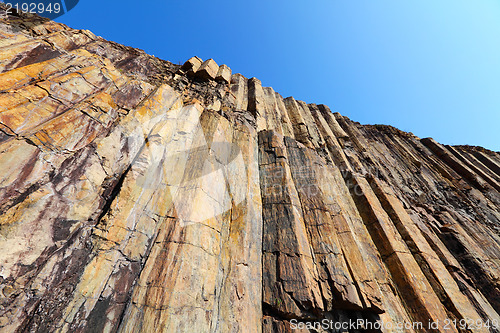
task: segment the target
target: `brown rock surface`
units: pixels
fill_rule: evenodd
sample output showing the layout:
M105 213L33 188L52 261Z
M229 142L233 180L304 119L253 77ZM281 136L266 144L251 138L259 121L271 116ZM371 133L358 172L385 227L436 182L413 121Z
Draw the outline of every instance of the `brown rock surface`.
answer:
M195 75L200 78L208 80L213 80L216 78L219 71L219 67L216 62L212 59L208 59L203 62L197 71L195 71Z
M0 273L0 332L330 332L324 327L311 328L324 320L336 324L363 322L367 327L346 328L347 332L500 332L500 154L478 147L448 146L382 125L360 125L326 107L283 97L257 80L230 73L229 67L194 57L181 67L79 30L32 16L4 16L0 22ZM367 329L377 322L385 324L379 331ZM429 322L438 323L438 328L428 328Z
M224 65L219 66L219 68L216 76L216 80L221 81L225 81L225 83L230 83L232 71L231 70L228 66L223 64Z
M188 73L192 72L193 73L197 71L199 69L203 62L199 57L195 56L191 58L182 65L181 68L184 72L188 72Z

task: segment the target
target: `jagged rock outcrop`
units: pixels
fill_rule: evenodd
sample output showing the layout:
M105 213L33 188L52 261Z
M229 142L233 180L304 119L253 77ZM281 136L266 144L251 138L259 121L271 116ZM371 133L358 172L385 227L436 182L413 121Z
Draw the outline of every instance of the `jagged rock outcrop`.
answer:
M447 146L383 125L360 125L326 107L283 97L254 78L248 79L211 59L204 61L194 57L181 67L138 51L103 39L88 31L76 30L32 15L3 16L0 25L0 310L1 332L290 332L294 328L326 319L338 324L363 320L367 327L347 328L347 332L365 332L375 322L383 323L382 332L498 332L500 307L500 154L479 147Z

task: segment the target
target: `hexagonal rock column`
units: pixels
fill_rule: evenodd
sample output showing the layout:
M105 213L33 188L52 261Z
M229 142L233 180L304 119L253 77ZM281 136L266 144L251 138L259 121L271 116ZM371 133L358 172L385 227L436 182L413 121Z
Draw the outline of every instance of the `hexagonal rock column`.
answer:
M189 73L189 72L193 73L197 71L200 67L202 64L202 59L196 56L194 56L188 60L182 65L181 69L185 72Z
M225 66L224 64L220 66L217 73L216 78L217 81L223 81L230 84L232 72L230 68L226 65Z
M213 80L216 78L219 68L219 67L216 62L212 59L209 59L204 62L195 74L197 77L209 80Z

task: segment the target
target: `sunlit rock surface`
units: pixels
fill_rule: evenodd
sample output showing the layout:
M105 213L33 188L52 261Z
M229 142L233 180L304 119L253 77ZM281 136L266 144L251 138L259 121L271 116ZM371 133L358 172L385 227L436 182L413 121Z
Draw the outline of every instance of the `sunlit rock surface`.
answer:
M361 319L368 323L383 322L383 332L498 332L500 305L500 154L477 147L451 147L385 126L360 125L324 106L285 98L255 79L248 79L213 61L194 57L182 66L150 56L141 51L104 40L88 31L74 29L32 16L3 16L0 25L0 312L0 332L292 332L294 322L351 322ZM451 320L483 323L445 329L444 323ZM424 323L422 328L397 327L404 323ZM440 323L439 329L428 329L427 323ZM345 331L364 332L362 326Z

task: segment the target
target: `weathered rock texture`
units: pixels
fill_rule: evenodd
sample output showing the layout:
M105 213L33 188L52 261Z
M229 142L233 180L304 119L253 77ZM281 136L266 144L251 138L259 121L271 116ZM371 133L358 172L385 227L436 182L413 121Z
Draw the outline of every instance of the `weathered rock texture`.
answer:
M323 106L282 97L256 79L248 79L215 62L192 58L182 67L97 37L88 31L77 30L32 16L3 16L0 29L0 332L291 332L290 322L329 319L338 322L360 319L394 325L383 332L499 332L491 323L500 320L500 154L482 148L445 146L387 126L363 126ZM491 327L443 328L446 319L490 322ZM424 328L396 328L402 322L423 322ZM439 330L426 329L427 322L440 322Z

